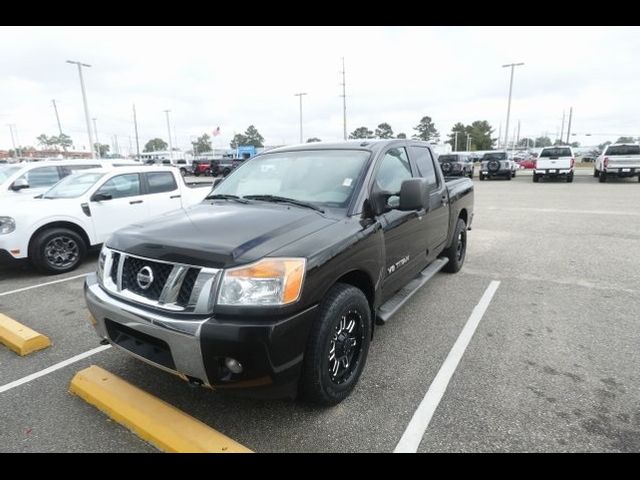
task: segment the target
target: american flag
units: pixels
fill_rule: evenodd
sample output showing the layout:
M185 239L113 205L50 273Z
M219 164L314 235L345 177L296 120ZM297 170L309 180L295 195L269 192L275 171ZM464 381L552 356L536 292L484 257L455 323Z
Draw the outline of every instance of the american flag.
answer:
M220 128L219 126L214 130L213 131L213 136L216 136L220 134Z

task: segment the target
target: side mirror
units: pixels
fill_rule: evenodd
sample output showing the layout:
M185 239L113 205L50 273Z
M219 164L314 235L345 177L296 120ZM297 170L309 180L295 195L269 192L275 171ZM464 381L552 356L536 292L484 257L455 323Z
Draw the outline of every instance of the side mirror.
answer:
M106 193L97 193L93 195L92 200L93 201L101 201L112 200L112 194Z
M213 186L214 188L222 182L224 178L216 178L213 183Z
M29 184L25 178L20 178L16 180L15 180L11 186L11 190L16 191L17 191L30 188Z
M425 178L413 178L408 180L403 181L401 185L399 204L399 210L406 211L428 209L429 205L429 200L430 188Z

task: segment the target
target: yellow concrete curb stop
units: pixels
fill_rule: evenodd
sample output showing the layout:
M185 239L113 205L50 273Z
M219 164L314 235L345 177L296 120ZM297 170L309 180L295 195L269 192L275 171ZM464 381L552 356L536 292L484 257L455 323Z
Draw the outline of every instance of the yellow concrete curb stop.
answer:
M93 365L76 373L71 381L70 392L75 394L105 413L114 420L130 429L144 440L166 452L195 453L252 453L247 448L221 433L169 404L132 385L124 380L97 366Z
M0 342L18 354L24 356L33 352L39 350L49 347L51 343L50 339L46 336L39 333L1 313L0 315Z

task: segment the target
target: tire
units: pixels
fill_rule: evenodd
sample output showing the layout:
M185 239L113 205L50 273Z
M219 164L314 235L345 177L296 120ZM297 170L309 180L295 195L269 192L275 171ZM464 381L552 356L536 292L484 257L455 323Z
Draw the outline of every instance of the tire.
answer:
M513 171L512 174L512 178L515 178L516 176L516 171Z
M181 176L184 177L185 177L187 173L186 170L187 169L181 168L180 171Z
M200 171L196 170L194 172L194 176L199 177L200 175Z
M449 259L449 261L443 269L445 272L452 273L457 273L462 267L466 258L467 238L467 229L466 224L463 219L458 218L451 245L443 252L443 256Z
M363 292L352 285L337 283L329 291L321 302L318 315L310 330L304 357L299 387L301 397L306 401L327 406L338 404L352 392L363 370L367 357L371 336L371 312L369 304ZM351 340L359 342L355 347L350 346L352 356L346 369L342 361L330 360L332 348L334 357L338 353L345 353L344 358L349 356L349 350L344 350L344 345L350 345ZM332 378L332 367L338 364L337 375L338 381ZM346 336L345 342L336 343L335 338L338 334ZM355 322L352 333L347 331L351 321ZM340 379L341 374L347 377Z
M574 174L572 173L568 174L567 173L566 182L568 183L572 183L574 178Z
M511 181L513 177L511 173L509 173L506 177L506 179L510 181L510 179Z
M484 181L485 180L485 176L481 173L479 173L479 179L480 181Z
M599 183L605 183L607 179L607 176L605 172L600 172L599 175Z
M593 175L594 178L598 178L599 176L599 172L598 170L594 168Z
M638 181L640 184L640 176L638 176Z
M231 172L232 171L228 168L225 168L222 173L224 178L225 177L228 176Z
M473 179L473 173L474 175L473 169L469 174L469 178L472 179Z
M59 274L71 271L78 267L86 256L87 246L81 236L74 231L64 228L50 228L39 233L31 240L29 248L29 258L36 269L42 273L47 274Z

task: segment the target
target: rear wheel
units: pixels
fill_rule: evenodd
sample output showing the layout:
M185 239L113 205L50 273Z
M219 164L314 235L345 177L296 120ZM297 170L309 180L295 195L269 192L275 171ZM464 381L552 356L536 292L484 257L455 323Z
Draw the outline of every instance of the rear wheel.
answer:
M599 172L598 170L594 168L593 175L594 178L598 178L599 176Z
M510 181L513 177L512 173L509 173L506 177L506 179Z
M299 385L301 396L308 401L328 406L337 404L346 398L354 388L365 365L371 336L371 312L367 299L362 291L351 285L339 283L331 288L321 303L318 317L312 326L304 356L303 369Z
M573 172L568 174L567 173L566 182L568 183L572 183L574 178L574 176Z
M481 173L479 173L479 179L480 181L484 181L485 180L485 176Z
M82 261L86 254L87 247L82 237L75 232L65 228L52 228L39 233L31 240L29 251L29 256L32 263L37 270L46 274L54 274L65 273L74 270Z
M231 171L229 168L225 168L222 173L224 177L228 176Z
M534 183L538 183L540 178L539 175L534 173L533 176L533 181Z
M447 257L449 261L442 270L451 273L457 273L462 268L466 256L467 238L467 229L466 224L463 219L458 218L451 245L443 252L443 256Z
M599 183L605 183L607 179L607 176L605 172L599 172Z

